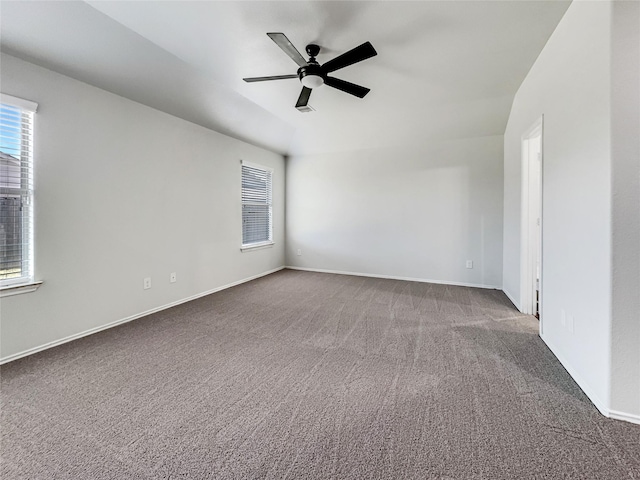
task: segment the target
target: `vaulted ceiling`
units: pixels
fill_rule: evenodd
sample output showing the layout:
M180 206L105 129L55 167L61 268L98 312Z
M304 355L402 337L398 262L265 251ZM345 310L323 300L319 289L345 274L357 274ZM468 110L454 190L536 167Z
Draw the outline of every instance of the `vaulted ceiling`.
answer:
M1 2L2 51L220 132L283 154L305 154L418 144L433 138L459 138L502 134L517 89L566 10L568 1L328 1L324 2L286 1L179 1ZM325 86L314 89L309 103L316 111L302 114L293 108L302 87L297 79L245 84L243 77L294 74L298 66L267 37L266 32L284 32L302 54L307 43L318 43L322 48L317 60L322 63L368 40L378 52L377 56L333 73L337 77L372 89L363 100Z

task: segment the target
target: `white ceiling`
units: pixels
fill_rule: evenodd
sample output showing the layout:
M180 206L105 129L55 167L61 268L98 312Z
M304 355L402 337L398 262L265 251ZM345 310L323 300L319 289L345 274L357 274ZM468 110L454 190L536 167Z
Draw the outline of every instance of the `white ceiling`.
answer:
M316 2L178 1L2 2L1 45L3 51L201 125L284 154L305 154L418 144L431 138L457 138L503 134L514 94L568 6L567 1L336 1ZM302 54L308 42L321 45L320 64L366 41L372 42L379 55L333 73L337 77L371 88L371 92L362 100L326 86L314 90L309 102L317 111L303 114L293 108L302 87L297 79L255 83L242 82L243 77L296 73L297 65L268 38L265 32L284 32Z

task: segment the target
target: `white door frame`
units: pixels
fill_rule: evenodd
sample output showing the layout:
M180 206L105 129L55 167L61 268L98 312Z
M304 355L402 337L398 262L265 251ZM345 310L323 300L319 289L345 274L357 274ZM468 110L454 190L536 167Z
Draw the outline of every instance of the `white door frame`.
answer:
M523 314L533 314L535 310L536 272L536 261L539 256L540 263L539 307L540 327L541 334L543 326L542 317L542 217L543 143L543 117L540 117L522 136L522 145L521 226L521 248L520 252L521 290L520 302ZM538 137L540 138L540 158L533 158L530 149L530 142ZM539 160L539 181L530 173L532 168L536 168ZM540 226L539 230L536 224L538 216L534 217L535 209L539 209ZM539 205L534 204L537 198ZM537 193L532 189L538 189Z

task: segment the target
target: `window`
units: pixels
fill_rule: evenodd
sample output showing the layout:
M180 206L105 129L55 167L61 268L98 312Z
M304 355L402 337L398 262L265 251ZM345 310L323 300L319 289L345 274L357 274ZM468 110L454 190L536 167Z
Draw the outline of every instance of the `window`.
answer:
M254 247L272 244L272 170L264 167L243 162L242 164L242 247Z
M0 288L24 284L34 283L33 266L33 122L37 104L1 93L0 98Z

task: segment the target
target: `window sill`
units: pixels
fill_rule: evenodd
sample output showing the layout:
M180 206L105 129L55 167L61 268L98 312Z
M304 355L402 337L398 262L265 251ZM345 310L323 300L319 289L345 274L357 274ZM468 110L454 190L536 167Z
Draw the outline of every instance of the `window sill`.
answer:
M11 285L2 287L0 287L0 298L11 296L15 295L28 293L36 291L43 283L43 281L37 281L24 284Z
M265 242L248 245L242 245L241 247L241 251L245 251L256 250L266 248L272 248L275 242L271 241L272 242Z

